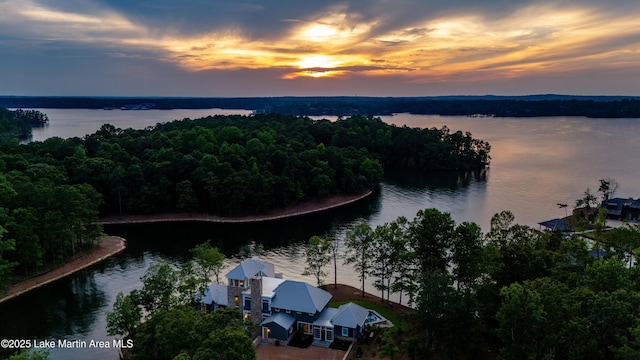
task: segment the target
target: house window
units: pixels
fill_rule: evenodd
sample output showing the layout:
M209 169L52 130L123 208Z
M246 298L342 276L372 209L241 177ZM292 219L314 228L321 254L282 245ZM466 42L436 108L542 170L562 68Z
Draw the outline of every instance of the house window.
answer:
M308 323L302 322L298 322L298 329L301 329L303 333L308 334L312 334L312 325Z
M342 328L342 336L345 337L349 337L349 328L343 327Z
M239 284L240 287L244 287L244 281L240 281Z
M268 300L262 300L262 312L269 312L269 304Z
M245 298L244 301L244 309L246 310L250 310L251 308L251 300L247 298Z
M234 299L235 306L238 307L240 306L240 300L239 296L235 296Z

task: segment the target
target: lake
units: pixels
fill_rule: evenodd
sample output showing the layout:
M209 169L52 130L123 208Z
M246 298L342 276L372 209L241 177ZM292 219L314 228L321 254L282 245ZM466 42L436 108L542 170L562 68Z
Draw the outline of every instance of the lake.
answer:
M486 233L492 215L503 210L511 210L519 223L536 227L539 221L565 216L565 210L558 207L558 203L568 203L570 208L589 186L596 193L601 178L614 178L619 184L616 196L637 198L640 194L640 119L593 119L572 117L516 118L484 118L431 116L399 114L381 117L384 121L399 126L448 128L470 132L476 137L491 142L491 167L481 172L445 173L387 173L379 195L345 208L302 218L252 226L201 224L195 223L104 227L106 232L128 238L128 249L116 257L0 306L0 338L91 340L110 340L105 328L105 312L110 310L117 293L141 287L140 278L152 261L163 260L179 266L188 256L188 249L209 239L227 255L226 263L229 268L239 261L236 257L240 245L252 242L263 244L263 258L271 261L286 278L314 282L314 278L301 276L304 266L304 245L310 236L334 230L340 236L355 222L364 220L373 226L392 221L402 214L411 220L418 210L433 207L451 214L456 223L471 221L478 223ZM105 122L118 127L143 128L174 119L196 118L212 114L249 114L244 110L153 110L137 111L65 109L38 109L50 117L49 127L34 130L33 141L40 141L52 136L73 137L95 132ZM117 359L116 349L52 349L50 359ZM360 287L359 281L352 268L339 264L338 282ZM331 265L326 281L332 283L334 273ZM366 290L376 294L368 278Z

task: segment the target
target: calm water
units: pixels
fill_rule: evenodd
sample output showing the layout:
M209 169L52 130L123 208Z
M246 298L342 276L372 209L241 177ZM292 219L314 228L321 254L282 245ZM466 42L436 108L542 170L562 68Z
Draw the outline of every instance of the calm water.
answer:
M451 213L456 222L475 221L486 231L492 214L507 209L513 211L519 223L534 226L540 221L564 216L565 210L558 208L557 203L573 204L588 186L595 191L599 184L598 179L610 177L619 181L617 196L640 197L640 136L640 119L539 118L481 118L424 116L402 114L383 118L386 122L414 127L439 127L446 125L453 130L469 131L476 137L489 141L493 147L491 168L481 173L444 174L440 173L422 174L400 173L388 174L380 195L355 205L327 213L268 225L244 226L197 224L183 224L106 227L106 232L127 237L128 247L124 253L101 264L0 306L0 338L92 340L109 340L105 328L105 312L110 309L118 291L127 292L141 286L139 279L152 261L165 260L177 265L185 260L190 247L209 239L228 255L227 266L231 267L239 261L235 256L240 245L254 241L264 245L263 256L274 263L288 278L313 282L313 278L300 276L304 268L303 245L311 235L324 233L333 228L341 236L352 223L363 219L375 226L393 220L402 214L411 220L418 210L431 207ZM34 131L34 140L39 141L52 136L72 137L94 132L104 123L110 123L117 127L143 128L174 119L193 118L220 113L244 114L248 111L214 110L126 111L39 109L49 115L50 124L47 128ZM113 349L69 350L53 349L51 359L117 359L117 351ZM359 280L350 268L340 265L338 269L338 281L359 287ZM333 268L328 269L327 281L333 281ZM367 290L376 294L368 279Z

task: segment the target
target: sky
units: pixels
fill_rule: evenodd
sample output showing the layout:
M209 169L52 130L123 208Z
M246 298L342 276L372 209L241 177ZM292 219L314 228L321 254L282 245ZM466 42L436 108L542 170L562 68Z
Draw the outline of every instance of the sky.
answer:
M394 96L567 94L572 95L640 95L640 0L450 0L359 0L355 1L323 0L0 0L0 95L77 96L182 96L226 97L249 96Z

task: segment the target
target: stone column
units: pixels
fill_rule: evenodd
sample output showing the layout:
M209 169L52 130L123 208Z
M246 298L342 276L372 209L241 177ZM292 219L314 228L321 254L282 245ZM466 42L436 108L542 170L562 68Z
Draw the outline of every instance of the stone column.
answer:
M262 277L257 276L250 279L251 307L251 318L253 323L260 325L262 321L262 301L261 297L262 293Z

